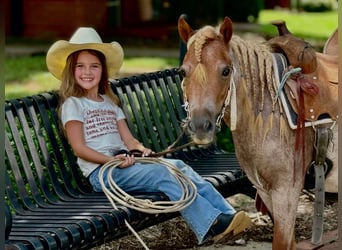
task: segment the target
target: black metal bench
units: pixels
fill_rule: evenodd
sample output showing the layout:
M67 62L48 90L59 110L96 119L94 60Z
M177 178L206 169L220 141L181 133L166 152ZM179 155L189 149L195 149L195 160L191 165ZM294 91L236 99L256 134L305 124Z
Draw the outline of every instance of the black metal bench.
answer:
M58 98L57 93L43 93L37 95L5 101L5 156L6 170L5 197L8 210L6 214L6 249L87 249L126 235L129 231L124 224L125 218L137 231L176 216L179 213L153 215L141 213L121 206L115 211L103 193L92 192L76 166L76 159L60 128L57 112ZM111 85L120 98L123 109L127 116L128 124L135 136L158 153L173 143L181 132L180 122L186 116L182 106L181 80L176 68L111 81ZM214 144L207 148L191 147L166 155L168 157L181 158L207 179L226 197L242 192L254 198L255 190L242 171L233 153L226 153ZM162 194L143 194L153 199L166 199Z

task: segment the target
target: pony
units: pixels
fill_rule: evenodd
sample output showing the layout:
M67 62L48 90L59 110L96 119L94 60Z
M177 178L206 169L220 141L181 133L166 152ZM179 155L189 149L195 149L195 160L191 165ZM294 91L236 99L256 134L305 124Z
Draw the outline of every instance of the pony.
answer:
M313 160L314 152L315 132L313 128L304 126L293 129L288 125L283 106L278 97L278 87L275 82L275 68L273 64L273 55L274 49L268 43L247 41L234 34L232 21L227 17L216 27L208 25L197 30L193 30L182 15L178 21L178 34L187 47L183 62L178 69L183 78L182 83L184 106L188 115L182 124L194 143L202 145L213 143L223 120L231 130L236 154L241 167L257 190L256 207L261 211L269 214L273 222L273 239L272 248L281 250L296 249L296 244L294 231L299 197L303 188L305 176ZM328 156L331 156L335 170L337 166L337 126L337 116L332 127L334 144L329 140ZM330 192L337 192L337 172L332 176L327 176L330 182Z

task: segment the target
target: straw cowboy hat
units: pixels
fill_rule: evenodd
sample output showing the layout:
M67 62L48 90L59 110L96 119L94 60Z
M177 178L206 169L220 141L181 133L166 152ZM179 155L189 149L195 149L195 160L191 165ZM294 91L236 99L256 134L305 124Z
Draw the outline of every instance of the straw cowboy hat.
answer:
M46 62L49 72L61 81L62 75L68 56L74 52L85 49L92 49L100 52L104 54L106 58L108 73L109 77L113 77L119 70L122 65L124 55L123 50L120 44L116 42L107 43L103 43L101 38L95 30L95 29L88 27L79 27L76 31L72 36L69 41L64 40L60 40L54 43L49 49L46 58Z

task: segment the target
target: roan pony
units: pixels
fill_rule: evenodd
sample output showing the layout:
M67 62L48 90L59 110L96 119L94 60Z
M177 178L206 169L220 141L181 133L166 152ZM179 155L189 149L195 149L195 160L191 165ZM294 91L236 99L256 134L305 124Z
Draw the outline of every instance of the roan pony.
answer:
M273 52L274 48L267 43L257 43L244 40L233 34L232 23L227 16L219 27L205 26L198 30L193 30L182 16L178 19L178 31L181 38L187 45L187 51L179 71L183 77L182 86L187 117L184 122L184 126L195 143L200 144L208 144L214 142L217 129L220 125L222 119L231 129L237 157L242 168L257 190L256 205L260 210L268 212L272 219L274 226L273 249L286 250L296 248L294 229L299 198L302 190L306 171L314 160L315 126L307 126L303 123L297 123L297 129L290 128L284 105L280 100L278 87L275 82L275 72ZM327 123L333 134L333 142L329 139L327 154L337 169L337 114L332 114L332 123ZM337 192L337 170L331 172L334 176L327 175L325 181L330 183L327 192ZM323 79L309 73L303 78L312 77L316 83ZM308 88L314 92L311 96L318 92L315 84ZM322 69L321 65L318 61L313 70L317 68ZM302 88L308 87L304 83L311 83L304 81ZM337 82L328 82L337 86ZM297 121L304 116L298 116Z

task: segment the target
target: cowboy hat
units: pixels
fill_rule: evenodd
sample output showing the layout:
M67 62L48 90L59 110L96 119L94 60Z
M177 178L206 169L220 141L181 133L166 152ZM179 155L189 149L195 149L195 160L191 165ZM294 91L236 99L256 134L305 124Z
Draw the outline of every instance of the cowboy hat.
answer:
M69 41L63 40L56 41L49 49L46 58L46 62L49 72L61 81L62 75L68 56L74 52L86 49L90 49L98 51L104 54L106 59L108 71L108 76L113 77L119 70L123 62L124 53L122 48L120 44L116 42L107 43L103 43L101 38L95 30L95 29L88 27L79 27L76 31L72 36Z

